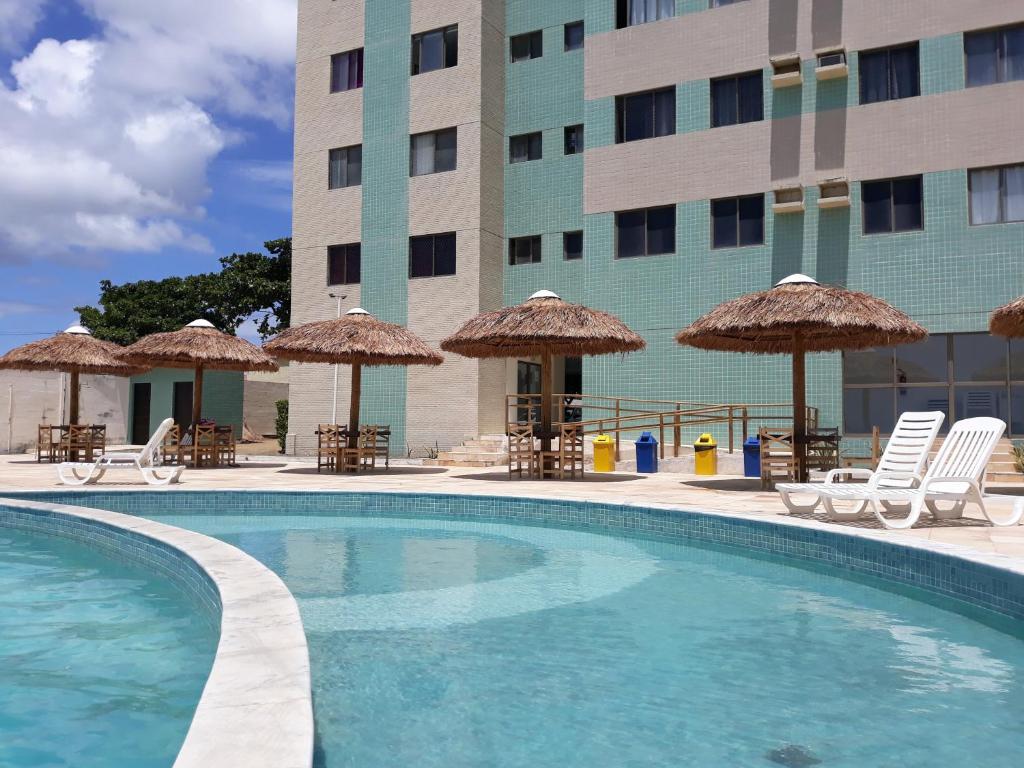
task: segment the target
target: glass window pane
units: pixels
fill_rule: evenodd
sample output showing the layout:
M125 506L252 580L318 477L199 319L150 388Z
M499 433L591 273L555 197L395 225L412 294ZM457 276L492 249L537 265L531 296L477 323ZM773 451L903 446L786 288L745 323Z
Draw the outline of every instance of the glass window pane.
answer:
M1010 370L1010 378L1014 381L1024 382L1024 339L1010 339L1009 344ZM1024 419L1024 413L1021 413L1021 418Z
M888 180L879 182L862 182L863 224L863 230L865 234L892 232L891 184Z
M434 275L454 275L456 272L456 235L452 233L435 236L434 241Z
M859 58L860 104L867 104L882 101L889 99L889 59L887 50L867 53L860 53Z
M738 79L738 97L739 105L738 122L743 123L763 120L763 77L761 72L754 74L745 76Z
M901 414L908 411L940 411L946 415L940 432L947 433L950 423L949 389L946 385L942 387L902 387L896 389L896 413Z
M998 46L998 34L994 32L977 32L964 35L964 42L966 65L966 83L968 87L987 85L997 82Z
M538 235L531 238L531 254L533 263L537 263L541 262L542 256L542 239L540 235Z
M652 138L654 129L653 102L653 95L648 93L624 96L624 141L631 141Z
M846 388L843 392L843 408L844 432L848 434L870 434L876 425L882 433L891 433L895 423L893 389L889 387L883 388Z
M583 255L583 231L577 231L575 232L566 232L563 236L563 246L564 258L567 260L581 259Z
M564 47L565 51L572 51L584 48L584 26L583 22L576 22L574 23L566 24L564 28Z
M647 213L647 254L666 254L675 252L675 206L669 206L661 208L649 209Z
M510 163L516 163L528 160L528 141L526 136L515 136L510 138Z
M961 386L954 387L954 409L957 420L969 418L984 417L992 417L1007 421L1009 417L1008 391L1006 386Z
M411 165L410 174L414 176L433 173L434 145L434 135L429 133L411 136Z
M936 334L917 344L901 345L895 349L896 379L897 383L947 383L949 378L947 362L947 338L945 334Z
M538 132L528 135L528 160L537 160L542 159L542 134Z
M1009 222L1024 221L1024 165L1006 168L1002 170L1004 183L1004 201L1003 205L1004 213L1003 220Z
M893 231L903 231L921 229L923 225L922 196L922 180L920 176L915 178L894 180L892 184L893 204Z
M543 35L542 31L537 31L530 34L530 58L540 58L543 54Z
M1011 408L1010 433L1012 437L1019 438L1024 436L1024 386L1014 386L1010 388Z
M530 44L528 35L518 35L512 37L510 41L511 55L511 61L514 63L530 59Z
M337 54L332 56L331 91L337 92L348 88L349 72L349 58L347 54Z
M454 171L457 166L457 129L448 129L435 134L434 172Z
M1024 25L1009 28L1003 31L1003 59L1002 64L1004 81L1024 80Z
M641 210L616 213L617 242L617 258L623 258L641 256L645 254L646 222L645 212Z
M673 17L675 14L675 0L657 0L657 17L659 20Z
M349 80L349 89L363 88L363 62L364 50L361 48L350 55Z
M737 201L733 198L711 201L711 212L713 224L713 247L733 247L738 245Z
M346 265L345 282L349 284L358 284L361 279L361 244L355 244L346 247Z
M764 195L742 197L738 201L739 231L739 242L740 246L764 244Z
M674 135L676 126L675 107L675 88L659 91L654 94L655 121L653 135L658 136Z
M415 75L420 72L421 60L422 40L420 35L414 35L412 39L412 51L411 74Z
M344 254L344 246L330 246L328 249L328 285L338 285L344 283L344 273L345 267Z
M1007 377L1007 356L1008 352L1006 340L986 334L958 334L953 336L954 352L954 382L976 382L981 381L998 382L1005 381Z
M410 238L410 277L430 277L433 273L433 238L429 236Z
M343 150L337 149L332 149L329 153L329 189L336 189L344 186L344 163L343 165L344 155Z
M458 30L457 25L444 30L444 64L445 68L457 66L458 62Z
M428 72L442 68L443 64L443 31L435 31L422 35L420 62L420 72Z
M890 70L891 74L890 99L898 99L919 96L920 90L918 46L915 45L891 51Z
M712 113L712 128L736 124L738 118L737 105L737 82L734 77L720 80L712 80L711 85Z
M356 186L361 185L361 145L353 147L347 149L346 154L347 158L346 181L346 186Z
M970 190L970 223L975 225L990 224L999 222L1000 200L1000 173L998 169L970 170L969 186Z
M879 348L859 351L845 352L843 356L843 385L858 384L892 384L894 380L893 375L893 348Z

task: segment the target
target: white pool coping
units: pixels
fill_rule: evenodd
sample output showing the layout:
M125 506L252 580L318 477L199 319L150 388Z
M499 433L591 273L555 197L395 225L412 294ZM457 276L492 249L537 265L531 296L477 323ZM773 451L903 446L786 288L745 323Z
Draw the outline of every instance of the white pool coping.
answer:
M201 534L138 517L83 507L0 498L0 505L21 510L48 512L96 522L144 536L176 549L195 562L215 583L222 605L219 642L207 681L173 768L311 768L313 756L314 728L308 647L297 603L283 581L255 558L226 543Z

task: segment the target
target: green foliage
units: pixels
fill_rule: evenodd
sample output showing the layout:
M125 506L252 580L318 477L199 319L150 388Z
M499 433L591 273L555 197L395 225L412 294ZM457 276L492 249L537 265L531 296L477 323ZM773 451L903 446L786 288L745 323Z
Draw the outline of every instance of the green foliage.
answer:
M243 321L254 315L261 338L266 338L287 327L290 319L291 238L284 238L264 243L268 254L251 252L220 258L221 271L159 280L146 280L116 285L108 280L101 280L100 308L89 306L76 307L82 322L96 337L126 345L149 333L176 330L199 317L208 320L221 330L233 334Z
M289 400L276 400L277 416L275 422L276 437L282 454L286 452L286 441L288 430Z
M1024 444L1020 443L1014 443L1012 449L1012 453L1014 461L1015 470L1021 473L1024 473Z

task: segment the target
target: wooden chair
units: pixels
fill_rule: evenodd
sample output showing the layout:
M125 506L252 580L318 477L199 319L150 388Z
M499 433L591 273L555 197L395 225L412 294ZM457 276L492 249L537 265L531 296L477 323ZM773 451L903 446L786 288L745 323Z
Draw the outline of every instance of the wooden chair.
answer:
M511 425L508 430L509 470L509 479L516 473L521 480L525 470L528 478L537 475L537 459L536 442L534 437L532 425Z
M772 430L762 427L759 431L761 467L761 483L764 490L772 490L776 481L782 480L788 482L793 482L796 477L796 464L795 453L793 449L793 430Z
M215 428L215 451L216 455L215 464L225 466L237 466L236 453L236 444L233 427L227 425Z
M68 425L66 429L62 429L58 451L61 461L82 461L89 462L93 460L92 443L92 425Z
M383 459L385 469L389 469L390 434L391 435L390 425L367 425L374 429L376 436L374 448L376 461Z
M58 425L43 424L38 426L36 458L38 464L44 460L52 463L58 462L59 458L62 428Z
M355 447L348 447L347 441L343 441L338 453L338 462L337 471L352 471L356 472L366 469L371 469L375 467L377 430L373 425L361 426Z
M179 463L190 462L194 468L206 465L215 465L217 461L215 424L198 424L185 432L179 444L178 451L178 457Z
M169 428L162 441L160 448L162 463L166 465L181 463L180 448L182 441L182 437L181 428L175 424Z
M575 479L577 472L582 480L584 476L584 443L582 430L577 424L561 424L559 443L557 450L543 451L538 452L538 473L542 479L548 476L564 479L568 478Z
M339 450L341 446L340 429L338 425L330 424L319 424L316 432L317 438L317 469L318 473L325 467L330 471L335 471Z

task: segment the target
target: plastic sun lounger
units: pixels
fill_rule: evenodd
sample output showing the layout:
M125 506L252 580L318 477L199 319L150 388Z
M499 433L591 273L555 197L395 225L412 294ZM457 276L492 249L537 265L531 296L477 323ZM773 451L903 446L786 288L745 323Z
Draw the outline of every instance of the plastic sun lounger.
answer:
M983 417L958 421L952 428L930 468L918 486L907 488L881 487L880 482L887 479L909 479L900 473L880 472L862 488L851 488L847 494L837 495L830 492L830 499L866 500L875 515L886 528L905 529L912 527L926 508L936 520L961 518L968 503L976 504L985 518L995 526L1013 526L1019 524L1024 515L1024 497L1017 498L1011 516L1004 520L996 520L988 513L983 487L986 466L1006 428L1005 423L996 418ZM909 512L905 518L893 519L883 517L879 505L898 503L909 507ZM941 509L938 502L952 502L952 507Z
M899 473L902 477L888 477L879 480L879 487L907 488L919 485L931 450L945 417L941 411L927 412L905 412L900 417L875 470L857 467L830 469L823 483L780 483L775 486L790 512L805 513L815 511L819 504L824 504L826 514L832 519L855 518L864 514L870 503L863 498L851 509L838 509L831 503L834 498L847 499L851 493L863 492L871 480L879 473ZM808 503L799 503L793 500L793 495L812 496ZM845 477L864 481L854 484L836 481Z
M164 468L160 464L161 449L164 438L174 423L172 418L167 418L161 423L141 451L105 454L101 456L93 462L65 462L58 465L58 474L61 482L67 485L77 485L94 484L100 480L108 470L120 470L126 469L139 471L144 481L150 485L165 485L179 481L183 469L182 465Z

